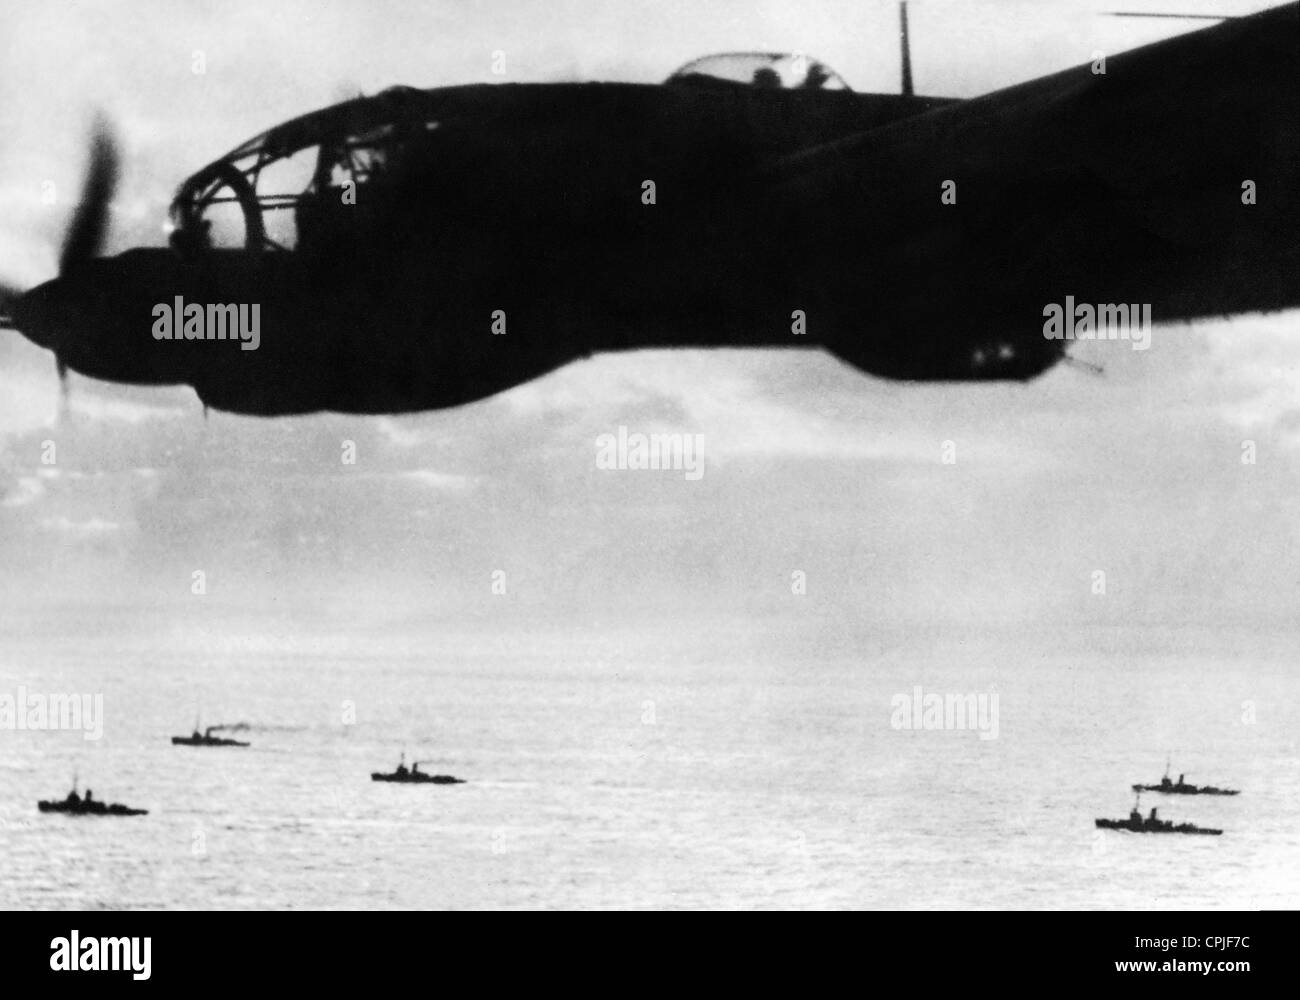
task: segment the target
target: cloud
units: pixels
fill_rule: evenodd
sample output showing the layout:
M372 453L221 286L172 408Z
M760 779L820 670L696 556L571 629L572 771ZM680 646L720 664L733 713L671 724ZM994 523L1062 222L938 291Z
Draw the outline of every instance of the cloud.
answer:
M453 439L442 424L446 417L444 413L416 415L399 418L384 416L375 418L372 425L385 443L395 448L408 449L431 445L443 445L451 443Z
M118 523L94 517L84 521L74 521L64 516L41 519L41 525L46 528L76 538L86 539L99 537L119 531L122 527Z
M39 476L24 476L17 479L17 491L6 496L0 502L0 507L13 508L23 507L35 502L46 494L46 487Z
M33 347L29 350L20 348L0 353L0 439L18 437L44 429L60 430L61 410L77 420L138 426L146 422L179 418L192 411L180 406L157 402L158 396L166 397L177 390L112 386L71 374L66 402L61 407L61 392L51 355Z
M411 481L438 491L462 491L468 489L474 485L477 480L473 477L457 474L444 473L429 469L417 469L400 472L395 474L397 478Z
M1293 425L1300 414L1300 339L1296 335L1296 321L1300 314L1294 311L1278 315L1243 317L1212 326L1204 331L1210 362L1202 376L1202 384L1221 398L1215 408L1220 417L1233 427L1243 429L1271 429L1277 427L1287 430L1284 439L1292 447L1300 442Z
M706 350L647 350L587 359L500 396L500 404L515 421L529 425L559 415L601 434L623 425L636 432L702 434L710 463L747 459L778 459L936 463L943 439L957 432L910 419L924 413L927 406L894 402L898 387L847 367L820 351ZM970 421L963 422L963 452L978 453L982 460L1026 464L1030 457L1026 442L1007 444L995 422L981 417L972 431ZM1037 464L1047 464L1050 458L1042 451L1033 457Z
M6 364L0 364L0 440L26 434L38 429L52 426L57 419L59 400L58 387L51 360L49 370L44 372L16 369ZM7 355L0 357L0 362L10 361Z
M75 414L92 420L125 423L131 425L139 425L147 421L184 417L188 411L184 408L110 397L94 392L76 391L69 402L69 409Z

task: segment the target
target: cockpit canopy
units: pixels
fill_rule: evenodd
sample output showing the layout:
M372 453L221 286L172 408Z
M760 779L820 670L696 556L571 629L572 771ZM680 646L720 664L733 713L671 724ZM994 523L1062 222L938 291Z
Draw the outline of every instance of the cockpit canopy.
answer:
M396 86L371 97L361 97L296 118L254 137L196 173L182 185L171 207L173 246L184 255L213 247L242 248L255 252L292 250L363 223L379 192L390 186L372 183L383 174L392 177L430 153L442 103L439 92ZM716 84L811 90L849 90L842 78L819 61L802 54L729 53L705 57L686 64L670 77L668 83L704 86Z
M292 120L251 139L196 173L183 184L172 204L173 244L182 251L211 246L241 246L254 251L295 249L307 210L337 202L341 205L364 205L366 185L385 171L399 167L404 153L438 126L432 93L408 87L393 87L374 96L358 98ZM351 193L351 202L341 195Z
M842 77L823 63L810 56L800 53L760 53L748 52L716 54L694 60L681 67L668 78L667 83L699 83L719 81L778 89L850 90Z

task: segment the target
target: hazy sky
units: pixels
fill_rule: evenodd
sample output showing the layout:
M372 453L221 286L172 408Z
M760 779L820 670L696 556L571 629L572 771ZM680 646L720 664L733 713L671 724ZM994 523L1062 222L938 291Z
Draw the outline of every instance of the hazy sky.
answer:
M364 624L404 616L434 621L539 616L558 623L653 622L657 613L738 619L789 615L858 622L1009 623L1049 631L1060 621L1289 627L1294 623L1300 424L1297 313L1155 330L1150 351L1104 350L1104 378L1063 366L1027 386L909 386L878 381L814 352L650 352L589 360L481 404L411 417L258 420L215 413L205 422L192 390L132 389L72 377L70 410L60 419L53 359L15 334L0 333L0 608L14 623L33 610L91 622L95 608L190 610L213 620L264 610ZM98 107L118 124L125 157L109 249L161 242L167 200L183 176L274 123L353 94L389 86L492 82L491 52L505 51L508 80L660 80L685 61L715 50L804 50L831 64L858 90L897 90L896 4L857 0L749 3L233 2L6 0L0 78L0 277L23 287L50 277L84 164L86 123ZM1188 29L1180 22L1098 18L1119 3L917 2L912 4L913 61L918 92L966 97ZM695 483L674 472L597 470L595 440L619 428L704 435L705 475ZM1267 5L1233 0L1172 0L1124 7L1244 13ZM192 571L207 573L207 595L190 594ZM791 594L792 571L807 573L807 596ZM342 441L357 443L357 465L341 463ZM1092 595L1093 571L1107 573L1106 597ZM507 595L492 595L492 571L505 571ZM1246 439L1257 443L1256 465L1240 461ZM204 51L207 74L191 73L194 50ZM941 463L944 441L956 444L956 465ZM56 465L40 464L45 441L57 448ZM56 183L55 204L40 200L44 180Z

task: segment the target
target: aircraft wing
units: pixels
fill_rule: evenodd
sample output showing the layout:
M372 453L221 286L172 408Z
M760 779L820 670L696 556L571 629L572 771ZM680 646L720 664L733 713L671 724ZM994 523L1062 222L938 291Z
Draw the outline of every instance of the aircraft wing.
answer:
M1042 327L1045 305L1072 295L1078 302L1150 304L1153 322L1300 306L1300 4L1289 4L1144 47L1088 64L785 157L769 173L781 245L790 249L796 294L831 321L830 348L852 362L860 341L853 315L873 317L875 340L881 327L915 338L943 338L960 327Z

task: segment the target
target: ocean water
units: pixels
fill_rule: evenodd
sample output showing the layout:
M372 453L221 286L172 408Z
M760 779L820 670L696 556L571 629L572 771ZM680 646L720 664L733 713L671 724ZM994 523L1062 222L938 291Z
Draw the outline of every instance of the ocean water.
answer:
M1085 908L1247 908L1300 906L1300 680L1283 652L1255 651L1227 636L1170 649L1160 636L1025 640L1024 636L833 636L817 626L631 625L614 629L385 629L359 634L240 628L72 638L11 632L0 645L0 692L102 692L106 727L97 742L70 731L0 731L0 904L8 908ZM1234 798L1142 796L1166 818L1224 828L1222 837L1154 836L1095 830L1094 816L1127 816L1133 782L1159 780L1168 753L1190 781L1242 789ZM998 695L997 739L967 729L906 731L891 726L891 700L920 686L925 693ZM38 813L37 799L63 797L74 774L100 798L150 809L145 818L80 818ZM401 752L468 781L458 786L400 786L369 781L370 770L390 770ZM197 709L204 725L243 723L250 749L173 748L168 737L189 732Z

